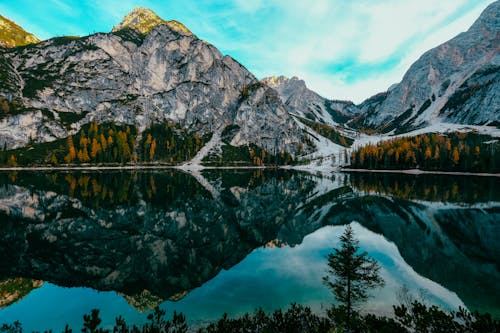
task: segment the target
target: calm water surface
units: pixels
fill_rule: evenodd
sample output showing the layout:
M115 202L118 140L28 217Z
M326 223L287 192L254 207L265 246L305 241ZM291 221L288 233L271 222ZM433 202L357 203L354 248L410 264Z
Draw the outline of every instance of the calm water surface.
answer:
M336 244L345 225L351 223L362 248L381 263L386 286L374 292L364 311L390 315L393 304L399 303L403 288L413 297L451 309L463 306L500 315L500 201L500 178L453 176L366 174L335 174L324 176L281 170L211 170L191 173L170 170L158 172L0 172L0 323L21 321L26 331L52 329L60 332L68 322L76 330L82 325L82 315L94 308L100 308L104 326L113 325L115 316L122 315L129 324L144 322L149 311L158 305L167 310L183 312L194 325L217 319L224 313L236 315L262 308L269 311L287 307L293 302L311 306L319 314L335 301L321 281L326 269L326 256Z

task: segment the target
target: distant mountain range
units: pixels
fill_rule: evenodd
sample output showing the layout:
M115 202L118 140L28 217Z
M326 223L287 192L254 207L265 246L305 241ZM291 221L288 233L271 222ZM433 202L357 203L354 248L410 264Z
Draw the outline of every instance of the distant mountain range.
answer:
M55 142L79 133L92 122L135 126L138 132L133 149L141 150L142 134L155 124L172 123L208 138L203 149L197 146L196 155L184 158L202 162L241 147L249 147L250 157L254 146L273 154L286 152L298 157L307 157L324 146L324 132L318 132L310 122L328 125L348 138L356 138L356 131L369 129L381 133L402 133L441 122L474 125L500 125L499 54L500 0L489 6L468 31L429 51L411 66L400 83L358 105L348 101L329 100L308 89L303 81L297 78L276 77L259 80L243 66L229 56L224 56L213 46L199 39L184 25L176 21L165 21L148 9L136 8L108 33L99 33L84 37L59 37L41 41L11 21L0 16L0 81L0 146L10 150L38 143Z
M263 79L264 82L278 91L289 111L311 119L331 124L347 122L351 127L373 129L385 133L392 131L402 133L437 122L476 125L500 125L500 78L499 74L500 58L500 1L490 5L467 31L427 52L416 61L405 74L401 82L357 105L347 102L328 100L307 89L303 81L296 78L288 79L281 77Z

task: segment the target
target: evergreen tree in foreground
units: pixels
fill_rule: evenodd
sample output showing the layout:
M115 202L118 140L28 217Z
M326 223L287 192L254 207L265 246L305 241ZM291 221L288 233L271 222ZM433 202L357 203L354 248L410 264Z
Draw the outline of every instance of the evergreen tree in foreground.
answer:
M349 224L340 238L340 248L334 248L332 253L328 254L328 275L323 277L323 282L332 292L337 299L345 306L346 322L347 327L349 330L353 307L360 303L367 300L368 296L368 290L372 288L385 286L384 279L379 275L380 266L374 259L370 258L366 252L360 252L359 242L355 237L351 226Z

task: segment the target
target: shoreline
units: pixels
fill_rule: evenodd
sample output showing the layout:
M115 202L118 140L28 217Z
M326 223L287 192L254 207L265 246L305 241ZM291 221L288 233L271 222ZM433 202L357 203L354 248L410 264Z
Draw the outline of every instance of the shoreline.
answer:
M162 165L134 165L112 166L41 166L19 167L0 167L0 172L9 171L106 171L129 170L167 170L172 169L184 171L218 170L249 170L253 169L257 170L262 169L284 169L309 172L317 172L325 171L321 168L306 168L302 165L293 166L289 165L277 166L214 166L192 165L178 165L174 166ZM500 177L500 173L455 172L449 171L429 171L417 169L358 169L337 167L327 171L334 173L347 173L351 172L366 173L386 173L416 175L426 174L445 175L472 176L495 177Z
M213 166L191 165L171 165L173 166L165 165L125 165L123 166L49 166L39 166L17 167L0 167L0 171L95 171L118 170L167 170L172 169L189 171L194 170L198 171L208 169L256 169L277 168L281 168L281 166L276 167L272 166Z
M416 169L399 169L395 170L387 169L360 169L344 168L340 168L337 172L343 172L347 173L351 172L366 173L394 173L398 174L419 175L433 174L436 175L447 175L470 176L497 177L500 177L500 173L480 173L468 172L436 171L431 171Z

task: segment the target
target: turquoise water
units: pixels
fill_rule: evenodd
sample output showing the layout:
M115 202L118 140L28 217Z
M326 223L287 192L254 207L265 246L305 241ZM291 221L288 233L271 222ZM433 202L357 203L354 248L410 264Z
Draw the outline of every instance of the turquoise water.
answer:
M335 301L321 281L326 269L326 256L337 243L345 224L351 223L362 248L381 264L386 287L373 291L373 297L363 306L362 311L390 315L392 305L400 301L399 295L404 285L413 297L451 309L463 306L494 311L499 308L491 282L498 278L498 271L488 266L486 276L484 267L498 259L490 255L498 251L491 239L499 239L499 210L495 193L485 198L477 194L475 203L453 192L451 188L466 186L467 182L447 185L448 179L428 180L445 193L449 188L446 201L426 197L412 198L420 192L414 189L410 195L380 190L396 183L400 189L416 180L410 178L396 179L384 178L368 179L342 175L327 178L297 173L234 175L208 173L202 175L219 193L213 193L185 174L150 174L135 176L135 193L129 193L126 204L104 203L94 208L92 198L66 192L67 175L60 175L61 183L29 187L30 176L18 175L16 181L8 180L0 191L0 212L3 212L1 250L27 242L31 246L20 259L2 256L3 276L41 279L47 282L16 302L0 310L0 323L19 320L26 331L52 329L60 332L67 323L75 329L81 327L83 315L95 307L100 309L104 327L113 326L115 317L122 315L129 324L145 322L148 311L131 305L124 296L145 289L156 295L169 291L156 298L163 309L185 313L191 324L198 325L220 318L224 312L233 317L260 308L269 311L287 307L293 302L308 305L320 314ZM148 198L147 189L151 189L151 179L160 187L176 193L164 204L153 194ZM468 289L467 270L484 276L484 285ZM463 264L464 277L447 275L448 266ZM143 176L149 184L144 191L138 186ZM121 183L130 176L110 174L107 178L118 177ZM187 179L191 186L187 193L181 189ZM135 207L132 213L120 213L125 207ZM170 297L181 298L176 301L162 300ZM483 258L477 258L478 251L483 251ZM108 237L104 243L99 237ZM173 259L175 266L168 266Z
M160 306L170 312L176 311L182 312L193 322L197 323L210 321L220 317L226 312L232 316L254 311L258 306L268 311L287 307L293 302L310 306L318 312L322 312L334 299L321 281L325 268L325 258L332 246L336 246L338 238L344 227L325 227L306 237L303 243L295 247L273 248L260 248L255 250L240 263L229 270L223 270L213 279L191 292L179 302L165 302ZM82 323L81 313L89 313L92 308L100 308L104 326L112 326L116 317L122 314L129 322L140 323L144 322L146 315L137 311L122 296L115 292L99 292L89 288L64 288L46 282L41 288L33 291L30 295L13 305L0 311L0 322L8 321L14 318L22 318L21 322L27 330L44 329L62 330L67 322L71 327L80 327ZM362 239L361 246L382 264L384 278L387 282L387 286L381 290L375 291L373 299L365 306L370 310L385 313L388 307L397 302L396 293L405 284L415 295L422 289L426 290L430 300L448 308L456 308L463 304L456 294L418 275L406 264L397 251L394 244L356 224L355 229L357 236Z

